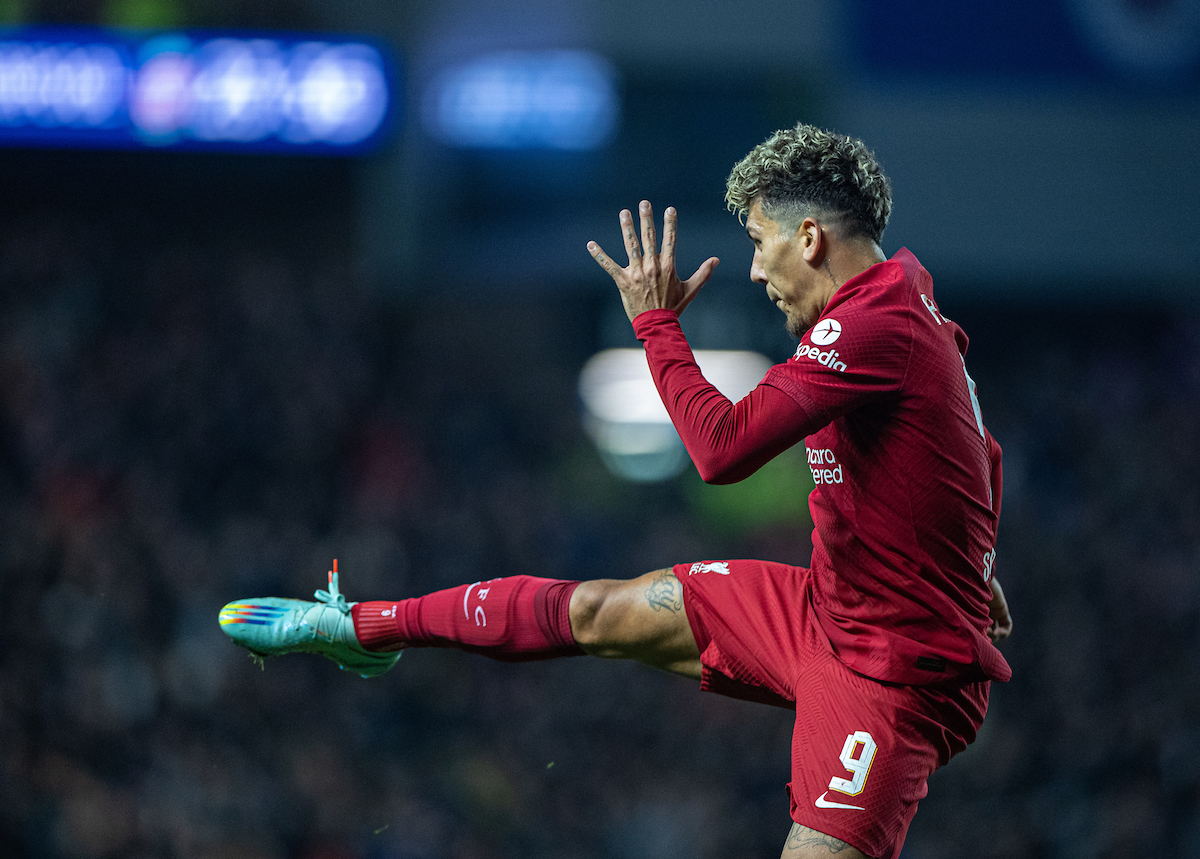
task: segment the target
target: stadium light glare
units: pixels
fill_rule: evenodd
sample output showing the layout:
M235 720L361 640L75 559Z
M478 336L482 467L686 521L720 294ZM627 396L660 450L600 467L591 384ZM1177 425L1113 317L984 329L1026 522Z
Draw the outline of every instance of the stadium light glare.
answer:
M688 458L657 391L642 349L607 349L593 356L581 371L578 388L584 408L584 427L607 467L616 475L635 482L657 482L675 477L687 466ZM736 402L754 388L772 364L766 357L756 352L733 350L693 350L696 360L706 378L728 398Z
M590 151L606 146L615 132L620 112L615 70L605 58L586 51L564 50L556 51L495 52L447 69L433 80L424 97L424 120L432 136L455 147L490 149L533 149L569 151Z

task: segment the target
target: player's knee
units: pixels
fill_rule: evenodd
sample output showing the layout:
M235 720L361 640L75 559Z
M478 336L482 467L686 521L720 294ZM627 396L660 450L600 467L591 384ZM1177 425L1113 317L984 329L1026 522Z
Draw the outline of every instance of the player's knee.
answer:
M593 580L582 582L573 592L569 606L569 614L571 630L577 644L586 649L610 642L612 637L612 621L614 597L622 583L616 580Z
M682 586L669 569L656 571L631 580L597 580L580 583L572 595L569 610L572 633L576 642L590 655L603 658L634 659L659 668L699 679L701 669L698 648L684 612Z

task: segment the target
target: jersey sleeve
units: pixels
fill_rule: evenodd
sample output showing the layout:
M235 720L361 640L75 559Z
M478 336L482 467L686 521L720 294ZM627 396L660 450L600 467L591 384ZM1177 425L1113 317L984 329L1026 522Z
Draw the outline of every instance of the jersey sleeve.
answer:
M733 403L703 377L674 312L665 310L643 312L634 319L635 334L643 342L650 370L663 402L697 470L706 482L719 484L737 482L752 474L768 461L803 439L815 426L804 408L792 397L769 385L761 384L737 403Z
M868 298L863 301L848 303L830 309L803 337L794 355L787 362L772 367L761 384L773 387L791 397L815 424L814 429L824 426L841 416L901 389L909 369L913 338L912 325L907 306Z

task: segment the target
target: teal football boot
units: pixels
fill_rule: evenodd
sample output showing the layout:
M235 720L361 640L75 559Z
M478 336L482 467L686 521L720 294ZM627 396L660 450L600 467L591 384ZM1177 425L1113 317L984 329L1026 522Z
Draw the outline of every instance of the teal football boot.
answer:
M294 652L307 652L320 654L338 663L342 669L355 672L366 678L382 675L396 663L403 651L375 652L364 649L357 640L350 609L356 603L348 603L338 589L337 560L329 576L329 590L315 590L316 602L284 598L267 597L235 601L224 606L219 615L220 627L231 639L259 659Z

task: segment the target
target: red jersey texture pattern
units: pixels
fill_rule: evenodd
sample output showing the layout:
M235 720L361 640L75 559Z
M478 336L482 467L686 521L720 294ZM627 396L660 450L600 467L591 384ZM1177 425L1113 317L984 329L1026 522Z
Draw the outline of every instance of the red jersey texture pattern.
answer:
M808 500L814 524L812 566L814 612L837 658L858 674L888 682L919 685L1010 679L1011 669L986 635L991 574L1001 497L1000 449L985 428L964 359L968 341L960 327L939 313L930 276L910 252L903 248L890 260L875 265L842 285L789 361L771 368L754 392L733 405L701 377L673 312L652 311L638 315L635 325L663 400L702 476L715 482L740 479L803 438L816 485Z

